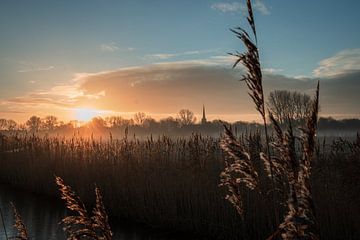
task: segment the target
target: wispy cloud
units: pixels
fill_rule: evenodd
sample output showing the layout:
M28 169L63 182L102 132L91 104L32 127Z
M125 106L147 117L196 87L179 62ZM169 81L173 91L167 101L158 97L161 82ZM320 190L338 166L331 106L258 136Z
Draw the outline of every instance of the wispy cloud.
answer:
M160 59L160 60L172 58L177 56L181 56L178 54L163 53L160 53L156 54L150 54L145 56L144 58L147 59Z
M103 44L102 43L99 47L100 50L104 52L109 52L124 51L128 51L130 52L135 50L136 49L132 47L122 48L118 46L119 45L113 42L109 43Z
M238 2L219 2L211 5L211 8L215 10L219 11L223 13L237 13L241 12L242 13L246 13L247 9L246 5L244 3ZM262 0L255 0L253 4L253 8L261 13L261 14L266 15L270 14L270 10L269 9Z
M114 52L119 50L120 48L114 43L110 43L108 44L101 44L100 46L100 50L104 52Z
M338 75L344 74L346 73L360 70L360 48L356 48L358 49L348 49L344 50L329 58L327 58L323 60L319 63L319 67L314 70L313 72L314 76L319 77L332 77Z
M47 71L55 69L55 67L53 66L44 66L46 67L33 66L33 67L21 69L17 71L20 73L25 73L34 72L43 71Z
M229 55L219 55L215 56L212 56L208 61L215 64L223 65L232 66L233 64L237 59L235 56ZM241 67L240 65L239 67Z
M310 79L310 77L305 75L297 75L292 78L296 79L301 80L306 80Z
M265 15L269 15L270 14L270 10L269 9L265 4L263 1L259 0L255 0L254 5L253 4L254 9L258 10L261 14Z
M144 56L144 59L157 60L163 60L178 57L184 56L197 55L211 53L217 52L220 50L218 49L209 49L207 50L199 50L187 51L180 53L163 53L149 54Z
M246 11L246 9L245 5L238 2L218 2L220 3L215 3L211 5L211 6L212 9L225 13L231 12L230 13L238 12L242 11L242 12Z
M5 114L9 113L20 114L26 113L24 111L20 111L6 110L0 110L0 113L7 113Z
M262 69L264 72L272 74L279 73L285 71L283 69L273 68L266 68Z
M159 60L154 62L150 65L149 66L155 65L162 66L160 65L168 66L170 65L176 67L180 67L203 66L212 66L227 67L231 67L234 62L235 60L236 62L236 57L229 55L217 55L201 58L186 59L180 60L174 58L177 56L181 56L186 55L188 54L179 54L181 55L174 54L175 56L169 57L165 54L157 54L155 55L148 55L144 57L145 60L150 59L155 60ZM137 69L139 67L132 67Z
M80 76L82 77L78 76L73 80L66 84L57 85L47 90L39 90L31 92L22 96L13 97L1 100L0 104L4 106L11 106L14 108L23 109L21 108L35 107L40 108L44 107L49 108L71 108L82 102L96 101L106 96L105 90L101 90L94 92L89 93L81 89L82 81L78 79L84 77L85 73Z
M233 114L238 112L247 113L252 113L252 106L246 97L246 87L237 81L243 70L239 69L232 70L230 64L217 64L220 62L224 63L232 60L225 56L215 56L207 61L189 61L165 62L132 68L128 68L84 76L79 90L93 95L101 89L107 94L98 100L103 104L102 108L117 111L144 111L162 113L173 112L183 107L196 111L203 101L213 113L224 114ZM323 114L344 114L356 112L357 102L352 99L358 99L359 86L354 84L360 76L360 72L350 75L344 75L327 82L322 88ZM273 73L281 70L272 68L272 71L264 72L264 83L268 93L274 89L295 90L312 94L316 85L317 78L299 78L303 81L296 78ZM115 106L114 102L122 104ZM338 91L339 87L345 91Z

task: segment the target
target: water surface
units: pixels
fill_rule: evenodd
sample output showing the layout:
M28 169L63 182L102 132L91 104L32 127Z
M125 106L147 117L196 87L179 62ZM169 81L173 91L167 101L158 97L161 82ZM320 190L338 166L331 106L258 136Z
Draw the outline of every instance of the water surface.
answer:
M14 220L13 216L13 212L10 206L10 202L13 202L21 216L28 230L31 239L42 240L65 240L66 236L62 229L62 227L59 223L66 214L66 210L62 201L57 199L47 197L24 191L19 189L15 189L7 185L0 184L0 206L4 220L4 224L6 228L6 232L9 238L16 236L16 231L13 227ZM152 231L144 227L126 224L124 223L116 223L112 222L111 224L114 234L114 240L160 240L171 239L175 240L184 239L194 239L194 237L177 237L175 233L171 234ZM5 233L2 221L0 220L0 239L5 239Z

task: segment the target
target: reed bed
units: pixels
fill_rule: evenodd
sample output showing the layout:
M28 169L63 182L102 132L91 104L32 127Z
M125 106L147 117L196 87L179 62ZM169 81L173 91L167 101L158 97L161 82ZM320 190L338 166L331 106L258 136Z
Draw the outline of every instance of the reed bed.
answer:
M95 184L101 190L104 204L108 210L108 214L119 219L125 219L162 229L170 229L176 231L190 231L215 239L265 239L273 229L274 216L271 207L271 194L263 196L241 189L245 211L243 219L240 218L229 203L223 199L225 195L224 189L217 187L220 182L218 177L225 165L225 155L220 148L219 139L194 134L191 138L184 139L180 138L175 140L165 137L143 141L133 138L100 140L79 138L49 138L30 135L26 136L3 137L0 141L0 181L38 192L58 197L57 186L53 183L54 175L61 176L79 195L85 204L95 204L93 198L93 188ZM360 232L359 188L356 184L357 174L360 170L359 161L360 137L356 141L352 142L343 139L339 139L329 144L325 142L317 143L311 183L320 233L323 239L356 239ZM261 166L259 153L264 150L262 137L257 133L236 137L253 157L254 164ZM281 214L285 214L287 210L285 205L280 208ZM268 185L262 183L259 187L263 189L269 189ZM259 173L259 178L267 178L263 173ZM285 193L277 202L287 198Z
M61 175L79 194L80 198L59 178L55 179L68 209L77 212L79 216L71 216L64 219L65 229L70 235L70 239L77 239L85 230L89 237L102 234L100 239L111 239L112 235L99 188L103 191L104 202L113 216L146 224L156 228L191 231L213 239L300 239L357 239L360 234L359 188L355 183L359 181L360 159L360 135L354 143L343 139L335 140L329 147L316 141L319 104L319 83L304 125L297 131L291 125L291 120L284 130L265 106L258 40L251 0L247 0L248 20L251 33L240 27L231 30L245 47L245 52L230 54L238 58L232 67L242 64L246 70L242 78L249 90L249 94L263 120L264 136L257 133L237 137L226 125L224 136L218 139L195 134L187 139L172 139L164 136L156 139L150 138L146 141L125 138L120 140L111 138L106 141L73 137L72 139L28 136L1 137L0 166L0 181L17 185L39 192L55 195L55 187L50 184L54 175ZM80 199L91 203L89 186L96 184L96 205L91 218ZM20 217L15 208L16 225L20 232L19 239L25 239L27 235ZM269 119L273 128L273 137L269 133ZM84 230L78 228L78 224L86 226ZM224 195L231 204L222 200Z

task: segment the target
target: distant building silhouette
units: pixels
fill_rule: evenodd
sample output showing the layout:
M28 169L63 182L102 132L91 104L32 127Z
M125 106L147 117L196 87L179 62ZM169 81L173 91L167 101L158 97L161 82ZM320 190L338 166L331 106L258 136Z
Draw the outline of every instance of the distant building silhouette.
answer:
M203 114L201 122L201 124L206 124L207 122L205 110L205 106L203 104Z

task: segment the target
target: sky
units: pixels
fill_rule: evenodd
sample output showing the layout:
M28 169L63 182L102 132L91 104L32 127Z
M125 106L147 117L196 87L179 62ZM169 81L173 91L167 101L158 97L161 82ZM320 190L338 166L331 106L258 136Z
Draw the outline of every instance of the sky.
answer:
M244 49L228 28L246 26L244 1L186 0L36 0L2 0L0 11L0 118L10 118L21 122L33 115L44 116L55 115L64 120L76 119L85 112L89 115L121 115L129 117L140 110L158 119L169 115L175 116L180 109L187 108L200 115L204 103L210 120L220 118L231 121L240 120L252 121L259 119L247 94L244 83L237 81L243 69L230 69L233 61L227 53ZM329 0L303 1L253 0L266 94L274 89L296 90L312 94L318 79L321 83L321 115L339 118L360 117L358 103L360 99L360 34L358 30L360 2L355 0L339 1Z

